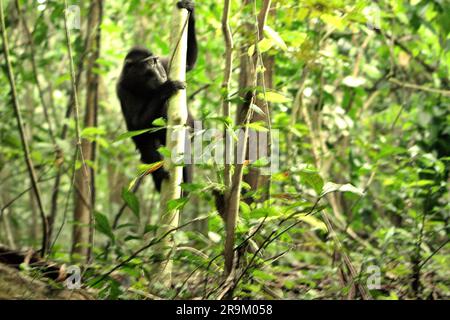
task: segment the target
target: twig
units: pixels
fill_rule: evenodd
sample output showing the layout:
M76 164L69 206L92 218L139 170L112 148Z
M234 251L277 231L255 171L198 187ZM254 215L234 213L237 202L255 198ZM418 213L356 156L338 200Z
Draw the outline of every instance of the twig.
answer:
M44 113L44 118L47 123L48 127L48 132L53 145L54 145L55 156L58 157L59 152L59 148L56 141L52 124L50 117L48 112L49 108L45 100L44 94L41 83L39 80L37 67L36 60L36 53L33 38L27 23L27 20L24 15L20 5L19 0L15 0L16 8L20 19L23 25L27 39L31 57L31 63L33 74L34 79L38 90L39 96ZM50 94L50 99L54 98Z
M445 96L449 96L450 98L450 92L449 90L445 90L433 88L425 87L420 85L409 83L402 82L394 78L390 78L389 81L393 83L402 87L418 90L432 93L441 94Z
M436 254L445 246L450 242L450 238L449 238L430 254L419 266L419 270L420 269Z
M208 217L200 217L202 218L197 218L187 222L187 223L178 226L170 229L160 236L161 237L154 238L147 244L139 249L133 253L126 259L118 264L109 271L104 274L96 281L92 284L91 285L92 287L99 283L105 279L112 273L129 262L141 253L152 246L156 245L172 233L196 221L198 221L206 219Z

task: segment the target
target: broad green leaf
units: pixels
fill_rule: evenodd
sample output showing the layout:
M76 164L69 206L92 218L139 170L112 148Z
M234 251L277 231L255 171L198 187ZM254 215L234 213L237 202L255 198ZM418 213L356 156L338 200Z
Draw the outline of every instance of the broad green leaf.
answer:
M277 279L277 277L271 274L269 274L261 270L257 269L252 272L252 273L254 277L265 281L269 281Z
M193 192L201 190L205 188L205 185L201 183L182 183L181 186L182 190L189 192Z
M321 20L327 24L328 24L340 30L344 29L345 25L345 23L343 19L342 18L335 15L327 14L322 14L320 17Z
M167 205L168 210L179 210L184 207L186 203L187 203L189 199L185 197L184 198L174 199L169 201Z
M139 201L137 197L134 193L130 191L126 188L123 188L122 191L122 198L135 215L138 219L139 218L140 210Z
M209 121L215 121L220 122L226 125L231 126L233 124L233 120L229 117L210 117L206 119Z
M262 53L266 52L272 48L274 44L273 40L272 39L264 38L258 42L258 49L260 53Z
M155 119L152 123L152 125L160 127L163 127L167 125L165 119L163 118L159 118Z
M251 103L253 104L250 104L250 109L251 109L257 113L264 116L265 115L264 111L255 104Z
M249 128L254 130L258 132L268 132L269 130L263 125L266 125L262 122L258 122L260 121L256 122L252 122L247 124L246 126Z
M97 212L96 212L94 216L95 218L95 226L96 230L97 230L110 238L110 239L114 240L114 235L108 219L104 214Z
M364 195L363 191L360 189L350 184L336 184L331 182L327 182L324 186L322 190L321 197L329 193L338 191L339 192L349 192L360 195L360 196Z
M251 211L250 205L243 201L240 201L240 214L244 216L248 217Z
M324 222L311 215L306 215L302 214L302 215L297 216L297 220L298 219L307 223L313 227L315 229L317 229L327 232L327 228Z
M148 128L150 129L146 129L134 131L129 131L121 134L113 141L115 142L123 140L148 132L152 130L152 128Z
M81 134L80 134L82 138L86 138L95 137L99 135L104 135L106 134L106 130L102 128L94 127L87 127L82 130Z
M285 51L287 50L287 46L284 41L277 32L270 27L268 26L264 26L264 31L265 35L269 38L280 48Z
M301 179L307 184L314 189L317 195L319 195L322 191L324 184L324 182L317 170L305 167L306 168L301 169L300 174Z
M250 164L254 167L265 167L269 165L269 159L268 161L267 157L263 157L259 159L258 159Z
M286 97L283 95L279 93L272 91L268 91L265 93L265 97L263 93L259 93L258 96L259 99L264 100L264 96L268 102L277 103L284 103L291 102L291 99Z
M158 227L157 225L156 225L149 224L145 226L144 233L155 232L157 231Z
M270 217L279 216L281 213L273 207L264 207L262 208L258 208L254 210L250 213L251 218L258 219L256 218Z
M255 45L251 45L248 49L247 53L249 57L252 57L254 55L255 51Z
M158 152L162 155L167 158L170 158L171 156L171 152L167 147L163 146L159 148L158 147Z

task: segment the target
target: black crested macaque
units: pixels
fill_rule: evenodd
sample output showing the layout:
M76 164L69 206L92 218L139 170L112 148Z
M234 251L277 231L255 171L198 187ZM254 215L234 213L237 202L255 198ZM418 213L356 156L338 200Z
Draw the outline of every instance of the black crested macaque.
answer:
M167 101L179 90L186 89L186 83L168 79L169 57L160 58L144 47L133 47L126 56L123 67L117 86L117 92L128 130L133 131L151 128L154 120L160 118L167 119ZM149 164L163 160L157 149L166 144L166 129L154 132L149 132L133 137L134 142L141 155L141 162ZM178 8L183 8L189 10L187 56L187 71L193 69L197 59L198 52L195 28L194 5L192 0L182 0L177 3ZM156 189L160 192L163 179L167 178L168 174L162 167L152 173ZM191 175L192 168L183 167L183 181L189 183L192 179ZM188 111L187 125L193 129L193 118Z

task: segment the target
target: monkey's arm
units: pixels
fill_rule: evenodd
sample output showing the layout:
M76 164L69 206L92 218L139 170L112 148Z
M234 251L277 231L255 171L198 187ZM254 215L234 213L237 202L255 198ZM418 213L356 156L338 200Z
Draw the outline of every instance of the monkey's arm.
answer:
M198 52L196 34L195 27L194 4L193 0L182 0L177 3L178 8L183 8L189 11L188 34L187 55L186 66L187 72L193 69L197 60Z
M190 12L188 31L188 39L187 56L186 67L187 71L189 71L193 69L196 63L198 54L197 42L195 29L195 25L194 10L192 10L191 14Z
M146 105L142 108L140 112L133 116L133 120L136 125L141 129L149 128L154 120L162 117L166 118L166 101L171 97L179 90L185 89L186 86L184 82L168 80L162 85L160 87L155 93L151 94L151 98Z

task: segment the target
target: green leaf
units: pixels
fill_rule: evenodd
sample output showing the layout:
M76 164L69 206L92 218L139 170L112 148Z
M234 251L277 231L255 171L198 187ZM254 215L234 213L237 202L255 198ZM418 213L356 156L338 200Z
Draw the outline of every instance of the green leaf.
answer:
M264 38L258 42L258 49L260 53L262 53L266 52L272 48L274 44L273 40L272 39Z
M240 201L240 214L244 217L249 218L250 216L251 209L249 205L245 202L244 201Z
M324 182L317 170L311 168L305 167L301 169L300 174L301 179L308 185L314 189L317 195L319 195L322 191L324 184Z
M122 191L122 198L128 206L132 211L137 218L139 218L140 212L140 208L139 201L137 197L134 193L130 191L126 188L123 188Z
M264 31L265 35L269 38L280 48L284 51L288 50L287 46L284 41L277 32L270 27L268 26L264 26Z
M297 216L297 220L298 219L310 225L315 229L317 229L327 232L327 228L325 224L325 223L311 215L306 215L302 214L302 215Z
M258 159L250 164L252 165L250 166L255 167L267 167L269 164L270 163L268 159L266 158L268 157L263 157L259 159Z
M261 207L263 208L258 208L252 211L250 215L252 217L250 218L256 219L266 217L271 217L278 216L282 213L278 210L277 210L273 207Z
M158 228L158 226L150 224L149 224L145 226L144 232L145 234L151 232L156 232Z
M127 190L130 190L134 187L136 183L139 178L140 177L136 177L132 179L127 188L129 189Z
M201 190L205 188L205 185L201 183L182 183L181 186L182 190L189 192L195 192Z
M229 117L210 117L206 119L209 121L216 121L224 124L230 126L233 124L233 120Z
M328 14L324 14L320 16L320 19L325 23L333 26L340 30L344 29L345 25L344 20L340 17L334 15Z
M251 109L256 112L256 113L264 116L265 115L264 111L255 104L251 103L253 104L250 104L250 109Z
M123 241L125 242L133 240L141 240L142 238L142 237L135 235L129 235L125 237Z
M283 95L279 93L272 91L268 91L265 93L265 97L263 93L258 94L258 98L262 100L264 100L264 97L268 102L277 103L284 103L291 102L291 99L286 97Z
M248 49L247 53L249 57L252 57L255 51L255 45L251 45Z
M83 129L80 135L83 138L93 138L99 135L104 135L106 134L106 130L102 128L94 127L87 127Z
M95 227L98 231L107 236L114 241L114 235L108 219L104 214L97 212L96 212L94 216L95 218Z
M321 197L329 193L338 191L339 192L349 192L363 196L364 194L362 190L350 184L336 184L331 182L327 182L324 186L322 190Z
M277 277L271 274L269 274L261 270L257 270L259 269L252 271L253 276L256 278L266 281L276 280L277 278Z
M266 125L262 122L258 121L259 122L252 122L247 124L247 127L254 130L258 132L268 132L269 130L263 125Z
M170 158L171 157L171 153L170 149L166 148L168 147L163 146L159 148L158 147L158 152L166 158Z
M167 205L168 210L179 210L184 207L184 206L188 201L189 199L185 197L184 198L174 199L169 201Z
M166 122L164 118L159 118L155 119L152 123L152 125L160 127L164 127L166 126Z
M148 128L150 129L146 129L134 131L129 131L121 134L113 141L116 142L130 138L148 132L152 130L152 128Z

